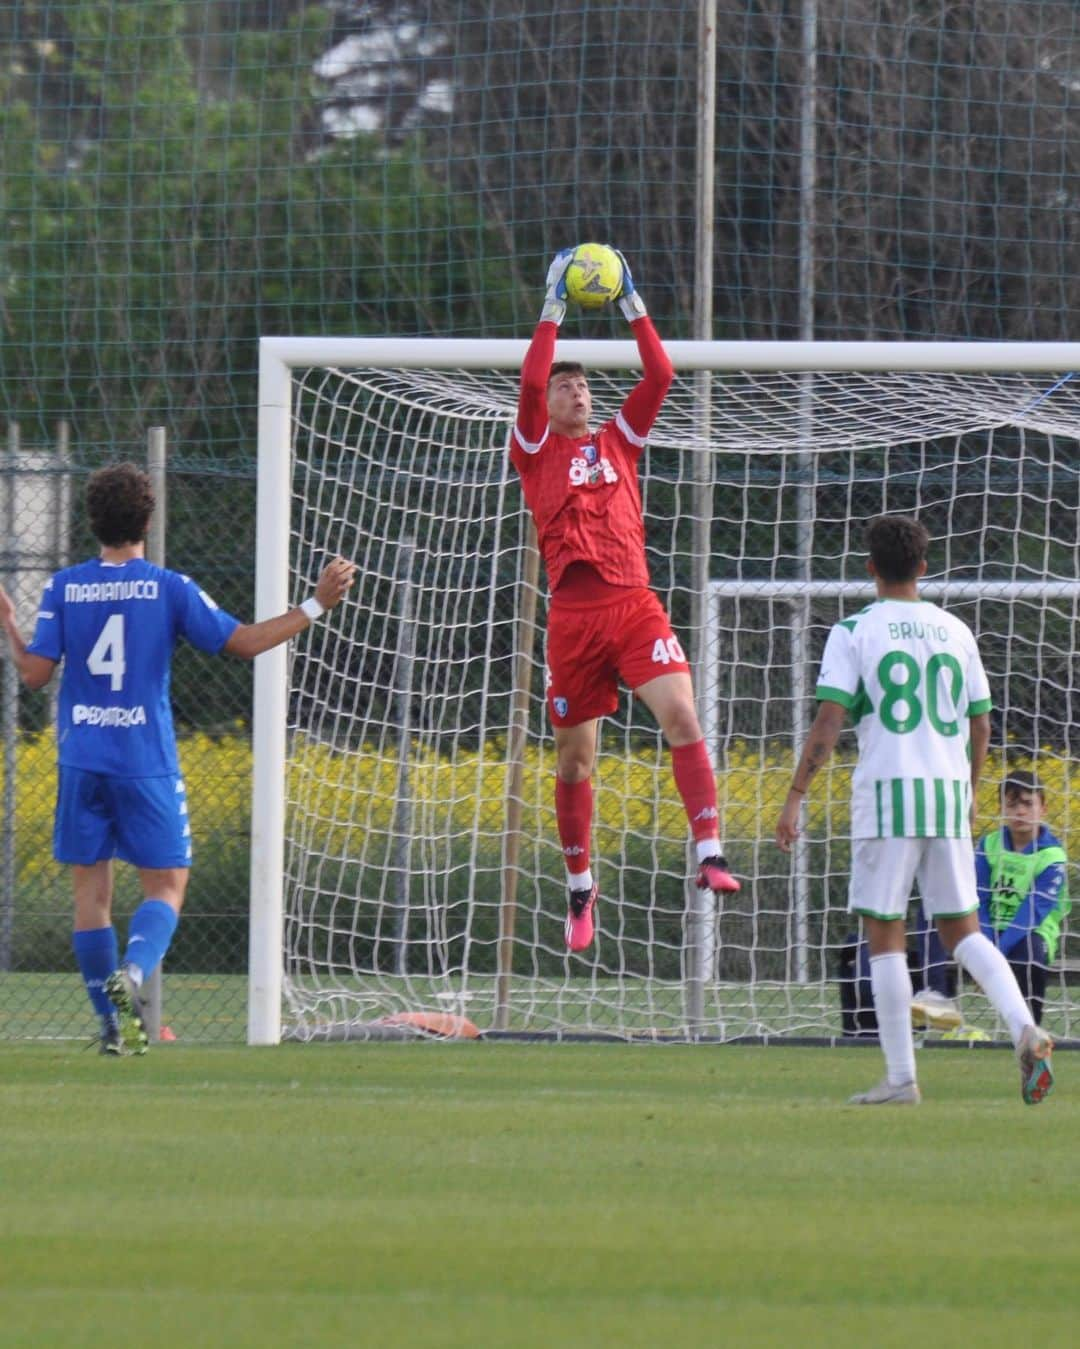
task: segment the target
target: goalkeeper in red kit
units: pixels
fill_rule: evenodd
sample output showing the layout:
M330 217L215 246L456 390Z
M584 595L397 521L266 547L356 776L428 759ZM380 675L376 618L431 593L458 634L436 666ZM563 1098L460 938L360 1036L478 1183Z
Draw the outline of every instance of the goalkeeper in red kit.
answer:
M553 362L556 337L566 310L565 275L573 250L558 253L548 271L544 306L522 368L518 410L509 450L535 523L551 590L547 638L547 701L557 751L555 806L570 891L565 940L570 951L583 951L593 940L598 892L590 866L593 773L599 718L617 710L620 677L653 713L671 749L674 776L695 839L698 859L697 886L715 893L738 891L739 885L728 869L720 841L715 778L695 708L688 662L661 603L649 588L642 503L637 476L637 464L673 378L673 369L624 260L619 306L630 323L642 358L643 374L615 417L590 432L591 398L585 368L573 362Z

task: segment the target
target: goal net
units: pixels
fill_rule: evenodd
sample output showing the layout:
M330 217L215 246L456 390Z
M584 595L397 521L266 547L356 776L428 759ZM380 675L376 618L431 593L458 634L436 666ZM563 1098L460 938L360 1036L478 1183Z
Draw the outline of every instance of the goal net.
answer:
M524 342L264 339L260 407L258 607L262 618L306 597L325 558L339 552L360 564L356 590L341 608L256 666L250 1040L439 1033L647 1038L840 1037L840 979L856 935L847 911L849 734L805 807L804 838L789 857L773 844L774 826L812 710L817 666L830 626L871 599L860 538L865 520L880 512L918 513L934 539L924 594L958 613L977 634L994 693L992 751L978 802L980 831L999 824L997 784L1006 768L1035 767L1047 790L1048 820L1066 844L1071 832L1072 766L1080 707L1075 679L1080 565L1080 380L1061 376L1080 360L1073 346L670 343L678 375L640 466L651 576L692 659L699 708L717 773L726 853L743 889L719 904L693 887L686 821L655 724L628 694L602 727L596 785L592 864L600 886L598 938L584 954L564 950L565 879L553 808L554 750L543 701L546 584L507 449ZM633 343L562 342L559 355L588 365L597 421L615 412L636 376ZM1071 970L1080 951L1066 928L1049 980L1046 1025L1060 1036L1074 1033L1078 1012ZM992 1035L1001 1031L978 988L959 982L964 1022Z

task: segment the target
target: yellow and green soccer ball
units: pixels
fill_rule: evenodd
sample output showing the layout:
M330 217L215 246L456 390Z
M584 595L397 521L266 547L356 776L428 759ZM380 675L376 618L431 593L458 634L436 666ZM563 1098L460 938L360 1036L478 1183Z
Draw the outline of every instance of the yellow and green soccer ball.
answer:
M565 275L567 296L584 309L597 309L619 297L623 284L623 266L615 250L604 244L590 242L577 245Z

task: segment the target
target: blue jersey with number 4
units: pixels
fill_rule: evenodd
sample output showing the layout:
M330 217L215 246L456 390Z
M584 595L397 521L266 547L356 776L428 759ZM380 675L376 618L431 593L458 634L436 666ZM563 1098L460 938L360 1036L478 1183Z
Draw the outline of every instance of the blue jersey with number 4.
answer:
M60 765L98 773L136 777L170 776L179 772L170 700L170 673L173 650L179 636L206 652L219 652L240 622L217 606L190 578L139 559L109 564L96 559L59 571L46 583L29 652L63 664L59 696L57 733Z

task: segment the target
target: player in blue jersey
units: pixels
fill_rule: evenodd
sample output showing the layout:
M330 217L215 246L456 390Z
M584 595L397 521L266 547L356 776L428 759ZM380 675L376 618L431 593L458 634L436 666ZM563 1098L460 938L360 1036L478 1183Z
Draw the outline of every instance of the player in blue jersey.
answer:
M91 529L101 545L100 557L59 571L46 583L32 641L24 643L10 596L0 586L0 619L22 681L33 690L43 687L62 662L57 714L59 774L54 833L55 860L72 867L75 914L73 948L90 1000L101 1021L103 1053L145 1052L147 1041L139 998L141 985L162 960L175 931L186 888L192 856L187 803L169 701L172 651L181 636L206 653L224 651L248 660L295 636L344 598L354 580L356 565L337 557L322 570L312 596L284 614L248 625L220 609L190 578L145 561L144 542L155 503L150 480L136 465L125 463L98 470L88 481L85 500ZM145 898L132 916L122 961L111 917L114 857L136 866Z

